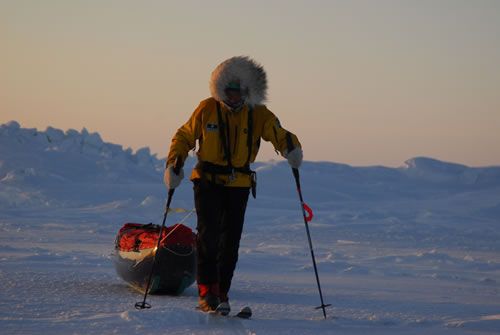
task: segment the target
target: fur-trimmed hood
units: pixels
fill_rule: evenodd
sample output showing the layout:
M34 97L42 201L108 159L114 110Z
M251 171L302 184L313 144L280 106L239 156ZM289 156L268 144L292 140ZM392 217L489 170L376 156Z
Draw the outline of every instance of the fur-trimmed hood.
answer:
M242 91L246 96L245 103L252 106L262 104L266 101L267 95L267 81L266 74L263 67L248 57L242 56L236 56L226 60L217 66L212 73L209 84L212 97L223 104L227 98L225 92L227 85L234 82L239 82Z

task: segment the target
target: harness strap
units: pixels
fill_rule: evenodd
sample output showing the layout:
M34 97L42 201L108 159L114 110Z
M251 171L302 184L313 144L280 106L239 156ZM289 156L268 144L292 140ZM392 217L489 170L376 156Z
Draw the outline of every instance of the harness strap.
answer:
M221 110L221 106L219 101L216 101L219 127L219 131L221 142L223 147L224 155L224 159L228 161L228 166L232 168L231 153L229 141L229 124L227 116L226 119L226 123L224 123ZM253 141L253 109L250 105L248 112L247 129L247 142L248 152L246 165L249 165L252 153Z
M217 106L218 121L219 127L219 132L224 154L224 160L228 160L228 165L231 165L230 152L228 141L226 138L226 126L223 120L222 115L220 103L219 101L216 102ZM228 129L229 131L229 126Z
M234 172L238 172L244 174L250 175L254 172L250 168L248 164L242 167L232 167L221 165L216 164L204 161L199 161L196 167L202 171L208 173L219 175L230 175L234 173Z
M256 173L250 169L250 164L253 148L253 109L250 105L248 110L247 131L247 148L248 152L246 164L242 167L234 167L231 160L231 150L229 141L230 137L229 120L226 114L226 124L223 119L220 102L216 101L220 140L223 148L224 158L228 163L226 166L214 164L209 162L199 161L197 167L202 171L210 174L214 183L216 174L224 175L230 175L234 177L235 172L246 174L251 177L251 184L252 194L255 199L256 196Z
M251 155L252 153L253 137L253 109L250 105L248 112L247 137L247 141L248 153L246 166L250 164Z

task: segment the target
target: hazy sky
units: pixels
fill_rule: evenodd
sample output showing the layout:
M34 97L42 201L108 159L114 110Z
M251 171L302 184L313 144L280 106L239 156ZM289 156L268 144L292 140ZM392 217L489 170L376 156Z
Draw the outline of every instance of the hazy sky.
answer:
M223 60L236 55L248 55L264 65L269 78L269 108L278 115L284 127L296 133L303 144L305 159L332 161L356 165L376 165L399 166L407 159L416 156L426 156L475 166L500 164L500 1L380 1L98 1L0 0L0 124L15 119L24 127L82 129L99 132L105 140L136 149L147 146L160 157L165 157L175 130L187 120L199 101L209 96L208 81L212 69ZM268 143L258 157L258 161L277 157Z

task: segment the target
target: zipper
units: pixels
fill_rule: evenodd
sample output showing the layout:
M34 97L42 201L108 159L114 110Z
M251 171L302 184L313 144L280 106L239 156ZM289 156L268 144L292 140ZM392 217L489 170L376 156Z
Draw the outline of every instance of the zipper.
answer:
M233 149L233 154L236 155L238 135L238 126L235 126L235 137Z

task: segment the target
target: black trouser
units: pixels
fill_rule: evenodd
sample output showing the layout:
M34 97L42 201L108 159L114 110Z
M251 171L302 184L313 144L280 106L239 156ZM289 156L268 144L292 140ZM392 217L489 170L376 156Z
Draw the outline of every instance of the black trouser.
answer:
M209 182L205 180L194 180L194 197L198 220L197 225L197 280L199 284L219 284L221 294L228 294L231 282L238 258L238 251L249 193L249 187L227 187Z

